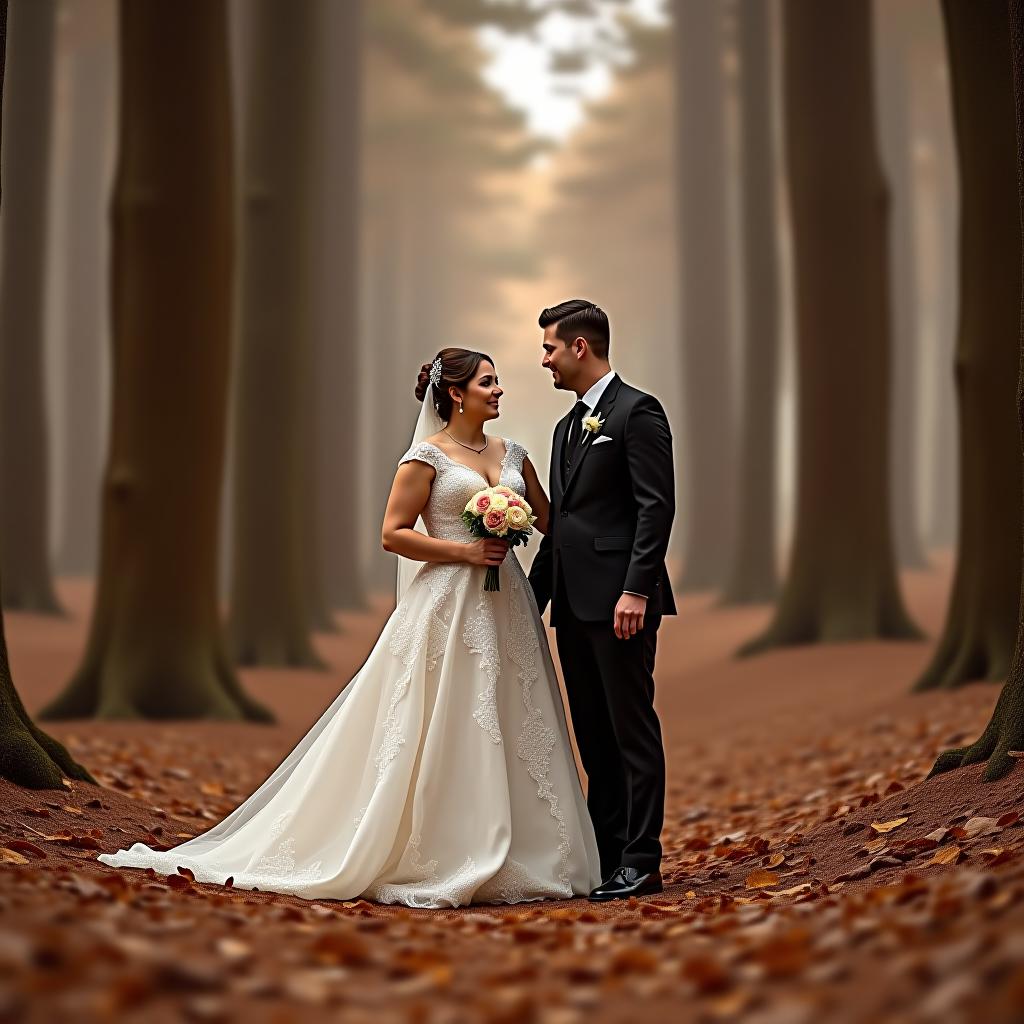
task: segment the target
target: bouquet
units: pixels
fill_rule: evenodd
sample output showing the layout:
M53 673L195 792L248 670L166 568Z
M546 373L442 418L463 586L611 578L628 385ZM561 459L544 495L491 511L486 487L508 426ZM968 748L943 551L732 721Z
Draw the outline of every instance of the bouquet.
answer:
M507 486L500 485L479 490L468 502L461 517L474 537L496 537L507 541L511 547L525 543L533 531L532 526L536 519L528 502ZM500 591L498 566L488 566L485 578L484 591Z

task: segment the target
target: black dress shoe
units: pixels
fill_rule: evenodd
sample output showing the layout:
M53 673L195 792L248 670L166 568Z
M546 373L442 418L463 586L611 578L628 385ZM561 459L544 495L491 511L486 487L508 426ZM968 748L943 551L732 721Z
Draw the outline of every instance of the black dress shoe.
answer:
M651 872L643 872L635 868L622 866L618 868L608 879L590 893L589 900L593 902L601 902L649 895L661 892L663 888L662 876L658 870Z

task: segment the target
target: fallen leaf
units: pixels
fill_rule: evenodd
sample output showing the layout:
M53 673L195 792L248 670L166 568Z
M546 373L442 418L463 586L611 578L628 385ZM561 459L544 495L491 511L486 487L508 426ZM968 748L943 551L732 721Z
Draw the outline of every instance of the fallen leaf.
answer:
M772 894L774 896L785 896L794 894L805 891L811 888L811 883L807 882L796 886L782 890L774 890Z
M1000 829L995 818L979 816L970 818L964 825L963 828L969 838L973 838L979 836L984 836L997 833Z
M1017 852L1015 848L991 848L982 851L982 855L989 857L987 864L990 867L998 866L1002 864L1006 863L1015 857Z
M929 861L924 862L924 866L935 864L952 864L957 862L962 855L962 851L960 847L952 844L938 850Z
M887 833L899 827L908 821L910 817L903 817L882 823L872 822L870 827L880 833Z
M45 858L49 855L43 849L28 841L17 839L8 840L7 847L10 849L22 853L27 853L34 857L41 859Z
M0 862L18 864L25 864L29 863L29 859L21 854L11 849L4 847L0 847Z
M754 871L746 877L745 883L747 889L778 885L779 881L778 875L773 872L762 869L759 869Z

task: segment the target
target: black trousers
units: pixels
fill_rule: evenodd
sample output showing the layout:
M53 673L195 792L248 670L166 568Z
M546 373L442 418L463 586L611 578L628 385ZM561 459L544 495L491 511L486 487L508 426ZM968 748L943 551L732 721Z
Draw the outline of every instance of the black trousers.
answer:
M665 760L659 720L654 708L654 666L660 614L646 619L644 629L628 639L617 639L611 622L581 622L571 613L563 591L556 639L577 743L588 780L588 807L595 829L603 879L621 865L647 872L659 869L662 852L660 835L663 823L665 791Z

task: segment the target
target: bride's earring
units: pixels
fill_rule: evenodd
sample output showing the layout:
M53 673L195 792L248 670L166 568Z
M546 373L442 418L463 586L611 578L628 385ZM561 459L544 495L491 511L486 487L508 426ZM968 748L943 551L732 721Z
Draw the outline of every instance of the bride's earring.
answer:
M459 410L460 414L464 414L463 404L461 400L460 401L460 406Z

